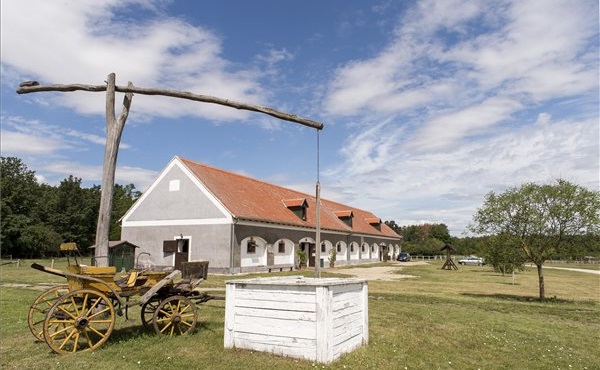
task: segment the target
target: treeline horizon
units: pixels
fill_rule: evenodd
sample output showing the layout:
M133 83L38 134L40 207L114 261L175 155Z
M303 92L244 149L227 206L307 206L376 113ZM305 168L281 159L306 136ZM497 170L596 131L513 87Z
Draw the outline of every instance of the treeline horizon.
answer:
M494 243L493 236L477 236L461 237L451 236L446 225L442 223L426 223L417 225L399 226L393 221L385 221L386 224L402 237L402 251L410 253L411 255L428 256L442 255L446 253L441 251L441 248L448 244L452 245L456 250L456 255L477 255L481 257L490 257ZM569 237L567 248L563 251L557 252L552 259L569 260L580 260L584 257L592 256L590 257L600 258L600 236L596 235L578 235Z
M94 246L100 199L100 186L83 187L81 178L70 175L54 186L38 182L34 172L19 157L1 157L0 182L0 253L2 257L11 256L15 258L39 258L59 256L59 244L66 242L76 242L82 254L87 255L89 246ZM431 256L443 254L441 248L448 243L456 248L457 254L464 255L475 254L485 257L489 251L490 237L459 237L451 236L445 223L400 226L391 220L384 222L402 237L402 251L417 255ZM110 240L120 240L121 232L119 220L142 194L133 184L115 184L111 217ZM585 256L600 257L600 241L597 236L581 236L574 239L569 248L555 257L559 259L579 259Z
M1 164L0 191L0 253L2 257L11 256L15 258L40 258L58 256L60 244L64 242L76 242L83 255L88 254L88 248L94 245L100 200L100 185L94 185L87 188L82 186L82 179L70 175L54 186L38 182L34 171L29 169L21 159L16 157L0 157ZM119 220L141 194L133 184L123 185L115 184L110 229L110 240L119 240L121 232Z

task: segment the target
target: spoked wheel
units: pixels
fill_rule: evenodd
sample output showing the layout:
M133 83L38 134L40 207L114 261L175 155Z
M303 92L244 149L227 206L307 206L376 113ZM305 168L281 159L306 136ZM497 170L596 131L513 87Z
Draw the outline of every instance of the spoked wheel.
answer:
M39 295L29 308L28 317L28 326L33 335L39 340L44 340L43 331L43 326L46 314L49 310L60 297L68 292L68 285L63 285L50 288Z
M161 300L156 299L152 299L141 306L141 318L144 328L152 328L152 322L154 314L158 307Z
M157 333L171 336L176 335L180 335L188 333L195 328L197 317L197 311L194 302L183 296L171 296L160 303L153 316L153 325Z
M69 293L59 298L47 313L43 327L43 334L46 342L52 350L60 354L73 353L80 351L93 350L102 345L109 337L114 327L115 321L115 311L112 303L104 294L98 291L87 289L81 289Z

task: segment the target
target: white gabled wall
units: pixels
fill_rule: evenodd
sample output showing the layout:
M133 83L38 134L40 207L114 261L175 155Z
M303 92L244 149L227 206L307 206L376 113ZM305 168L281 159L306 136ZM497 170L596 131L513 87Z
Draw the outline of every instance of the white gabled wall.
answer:
M157 266L173 266L173 255L163 252L163 241L173 239L173 235L185 235L194 240L189 249L189 260L208 260L210 268L229 269L231 247L230 230L233 219L231 214L181 161L178 157L174 157L152 184L122 218L122 231L121 238L139 246L138 254L144 252L151 253L151 262Z
M152 184L126 213L122 219L122 227L137 226L161 226L232 224L232 215L224 206L182 162L179 158L175 156Z

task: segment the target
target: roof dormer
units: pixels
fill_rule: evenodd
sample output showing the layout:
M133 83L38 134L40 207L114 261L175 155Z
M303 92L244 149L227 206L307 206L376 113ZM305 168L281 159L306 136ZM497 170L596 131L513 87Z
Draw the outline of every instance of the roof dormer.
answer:
M354 215L352 211L353 210L339 210L341 211L336 211L334 212L336 216L348 226L352 228L352 222Z
M305 221L307 220L306 211L308 207L308 203L306 198L295 198L293 199L283 199L282 201L284 205L300 218Z
M366 218L365 220L372 226L378 230L381 231L381 224L382 222L380 218L375 217L373 218Z

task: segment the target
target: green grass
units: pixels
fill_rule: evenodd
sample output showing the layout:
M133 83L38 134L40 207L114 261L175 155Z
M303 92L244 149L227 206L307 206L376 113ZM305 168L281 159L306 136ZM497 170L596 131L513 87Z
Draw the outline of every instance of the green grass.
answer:
M441 262L423 266L403 267L401 272L418 277L404 280L369 282L369 344L327 365L244 350L227 350L223 348L224 300L213 300L200 305L200 323L196 332L189 336L174 338L162 338L142 328L137 307L130 311L130 318L138 319L136 323L129 323L119 318L110 339L96 352L62 356L52 353L45 343L35 341L27 327L27 309L40 292L28 289L2 288L0 294L0 369L72 369L76 368L163 369L283 369L479 369L599 369L600 363L597 353L600 336L600 275L545 269L547 302L537 302L537 274L533 268L517 274L514 284L511 275L503 276L486 267L460 267L458 271L440 270ZM0 282L31 283L52 281L60 283L62 279L27 268L5 267L0 272ZM224 282L234 277L211 275L202 286L209 288L224 288ZM312 270L271 275L286 274L312 276ZM334 276L335 269L327 269L323 276ZM246 278L260 275L243 275L238 278Z

